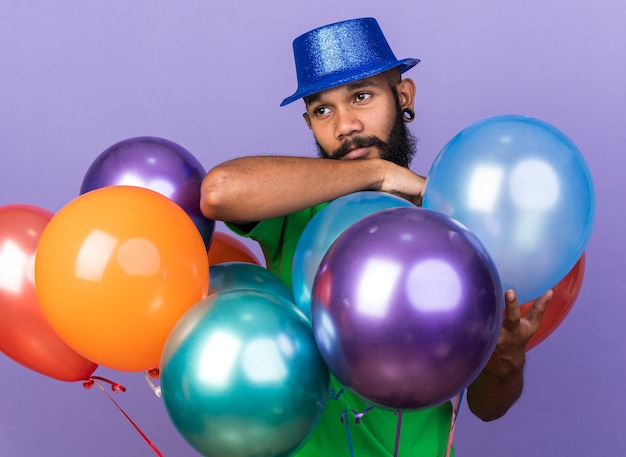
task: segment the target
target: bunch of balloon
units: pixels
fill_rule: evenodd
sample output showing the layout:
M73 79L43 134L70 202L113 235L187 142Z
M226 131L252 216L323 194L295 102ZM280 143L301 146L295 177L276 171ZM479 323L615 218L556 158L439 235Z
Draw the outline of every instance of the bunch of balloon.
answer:
M552 288L553 292L553 296L541 320L539 328L526 345L526 351L528 351L541 343L557 329L569 314L577 298L581 288L584 276L585 266L585 253L570 271L557 285ZM526 317L532 307L534 300L520 305L521 317Z
M438 211L461 222L481 240L495 263L505 289L515 289L521 304L534 299L557 284L572 269L583 253L592 229L595 212L595 195L590 170L581 152L569 138L553 126L535 118L518 115L501 115L479 121L462 130L443 148L433 163L429 172L423 198L423 207Z
M260 265L261 263L251 249L234 236L217 230L213 233L213 239L208 251L208 261L211 266L222 263L229 262L243 262Z
M85 174L80 190L80 194L99 188L115 185L130 185L150 189L162 194L178 204L194 222L204 241L206 248L210 246L216 222L205 217L200 210L201 184L206 171L197 158L186 149L172 141L160 137L142 136L122 140L110 146L95 159Z
M438 212L416 207L399 207L377 212L358 221L343 232L332 245L322 260L314 281L311 312L313 333L323 358L340 383L375 406L396 410L416 410L441 404L465 389L485 366L496 344L501 324L504 296L495 265L478 239L459 223Z
M36 294L33 279L33 268L36 249L42 233L53 216L52 212L36 206L24 204L0 206L0 351L15 361L32 370L49 377L66 382L85 380L98 368L96 364L80 355L65 343L52 328L45 317Z
M175 323L188 309L208 294L209 270L205 245L196 226L181 207L160 193L141 187L117 185L100 188L83 194L68 203L55 214L45 228L38 243L34 267L35 289L45 316L56 333L78 353L100 365L122 371L144 371L158 366L164 342Z
M210 295L190 309L176 324L166 342L160 366L162 395L169 417L183 438L202 455L251 457L257 456L278 457L288 456L306 442L317 425L326 403L329 380L328 370L319 353L308 321L295 305L284 298L258 289L232 289Z
M292 287L296 304L310 319L311 297L311 292L315 276L323 257L334 241L349 227L361 219L378 211L398 207L409 207L414 205L401 197L377 191L363 191L346 195L331 202L318 212L307 225L299 238L293 258L292 275Z

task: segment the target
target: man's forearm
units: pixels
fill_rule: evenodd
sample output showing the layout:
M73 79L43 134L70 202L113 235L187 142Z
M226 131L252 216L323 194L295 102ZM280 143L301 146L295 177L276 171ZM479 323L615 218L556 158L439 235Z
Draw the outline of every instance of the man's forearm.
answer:
M525 354L518 354L514 359L499 359L497 354L493 355L487 366L471 384L468 388L467 399L470 410L483 421L491 421L502 417L521 396L523 390Z
M201 209L205 216L211 219L242 223L253 222L287 214L361 190L376 190L380 188L387 164L379 159L348 161L286 156L261 156L235 159L221 164L209 171L202 184Z

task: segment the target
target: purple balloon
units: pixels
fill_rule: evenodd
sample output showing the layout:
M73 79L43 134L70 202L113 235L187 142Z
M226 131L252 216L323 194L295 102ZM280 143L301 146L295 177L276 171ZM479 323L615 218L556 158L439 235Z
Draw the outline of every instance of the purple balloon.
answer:
M81 195L91 190L114 185L129 185L151 189L169 198L180 206L190 217L198 229L208 250L214 231L215 221L206 218L200 211L200 187L206 171L196 157L183 147L169 140L156 137L145 136L126 139L111 146L99 155L91 165L84 176L80 191Z
M376 406L396 410L417 410L443 403L467 387L485 366L496 344L501 324L504 305L503 291L494 263L479 240L462 225L441 213L417 207L398 207L370 215L352 225L337 238L323 258L313 284L312 325L319 349L330 370L344 386Z

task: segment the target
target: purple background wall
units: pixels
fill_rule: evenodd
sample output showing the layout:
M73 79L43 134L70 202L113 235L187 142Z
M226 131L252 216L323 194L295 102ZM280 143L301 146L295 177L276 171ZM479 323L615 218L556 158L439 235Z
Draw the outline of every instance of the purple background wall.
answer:
M597 221L587 249L587 268L583 288L570 315L551 337L530 352L524 397L505 418L483 425L464 407L460 414L455 442L459 456L518 457L557 455L585 456L617 454L626 444L623 426L626 334L623 289L625 265L623 194L626 59L626 7L620 0L530 0L523 2L495 0L416 0L380 2L362 0L278 1L138 1L4 0L0 6L0 204L28 203L56 211L77 196L83 175L97 155L118 140L141 135L161 136L179 143L196 155L207 169L221 161L240 155L263 153L313 155L315 147L301 118L302 106L298 103L280 109L278 103L296 88L290 41L305 30L330 22L360 16L377 16L398 58L419 57L423 62L407 74L417 82L417 121L411 126L420 139L420 152L413 169L425 175L439 150L457 131L486 116L508 113L526 114L548 121L566 133L586 155L597 190ZM44 377L0 355L0 455L14 457L45 455L147 456L155 455L102 392ZM165 456L197 456L175 431L161 403L148 388L141 373L125 373L99 368L95 373L123 384L129 390L114 397Z

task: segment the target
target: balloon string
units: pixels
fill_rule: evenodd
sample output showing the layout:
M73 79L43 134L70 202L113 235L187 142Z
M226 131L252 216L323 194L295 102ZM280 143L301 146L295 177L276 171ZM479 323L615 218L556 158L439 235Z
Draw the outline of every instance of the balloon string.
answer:
M102 381L110 384L113 393L123 392L127 391L125 387L100 376L92 376L83 382L84 388L91 389L95 385L100 388L115 405L118 409L127 419L155 453L160 457L164 457L156 447L140 429L124 410L119 405L98 381Z
M350 457L354 457L353 445L349 426L348 421L344 421L344 418L348 411L346 398L343 396L344 407L344 411L342 413L340 417L341 422L345 424L348 443L350 455ZM331 400L338 400L341 398L344 391L344 386L337 392L331 385L330 390L330 396Z
M347 397L343 396L344 406L344 410L341 414L340 418L341 422L345 424L350 454L350 457L354 457L354 453L352 439L350 430L349 423L345 418L349 411L353 413L355 417L355 424L359 424L363 416L375 407L371 406L360 412L353 409L349 409L347 403L346 398ZM337 400L343 395L344 390L343 386L337 393L332 386L330 389L330 396L332 400Z
M353 445L349 426L348 422L345 418L349 411L355 415L355 424L359 424L363 416L375 407L371 406L360 412L353 409L348 408L344 396L344 402L345 408L340 417L341 422L343 422L346 426L347 435L350 453L350 457L354 457Z
M460 405L462 401L464 393L464 390L457 394L452 412L450 429L445 457L450 457L451 453L453 438Z
M350 457L354 457L354 453L352 439L350 430L349 423L348 421L344 421L343 418L347 412L348 411L347 402L345 396L343 397L344 405L344 410L342 414L341 420L344 422L346 429L347 436L350 455ZM340 392L343 392L343 388L342 391Z
M375 407L371 406L360 412L348 408L346 400L344 395L344 410L341 415L340 419L346 426L346 430L350 453L350 457L354 457L354 453L349 424L345 417L350 410L355 416L355 424L359 424L363 416ZM460 406L464 395L464 391L460 391L456 396L453 408L447 446L445 457L450 457L451 453L454 434ZM401 411L394 412L398 417L397 423L395 444L394 449L394 457L398 457L399 445L401 433L402 415ZM332 400L337 400L342 396L344 389L343 387L337 392L331 387L330 395Z
M151 378L158 378L159 376L159 370L157 369L152 369L144 372L144 377L147 383L151 389L158 398L161 398L161 387L154 384Z
M394 413L398 416L396 433L396 437L394 449L394 457L398 457L398 451L399 447L400 437L402 418L402 411L399 411L399 410Z

